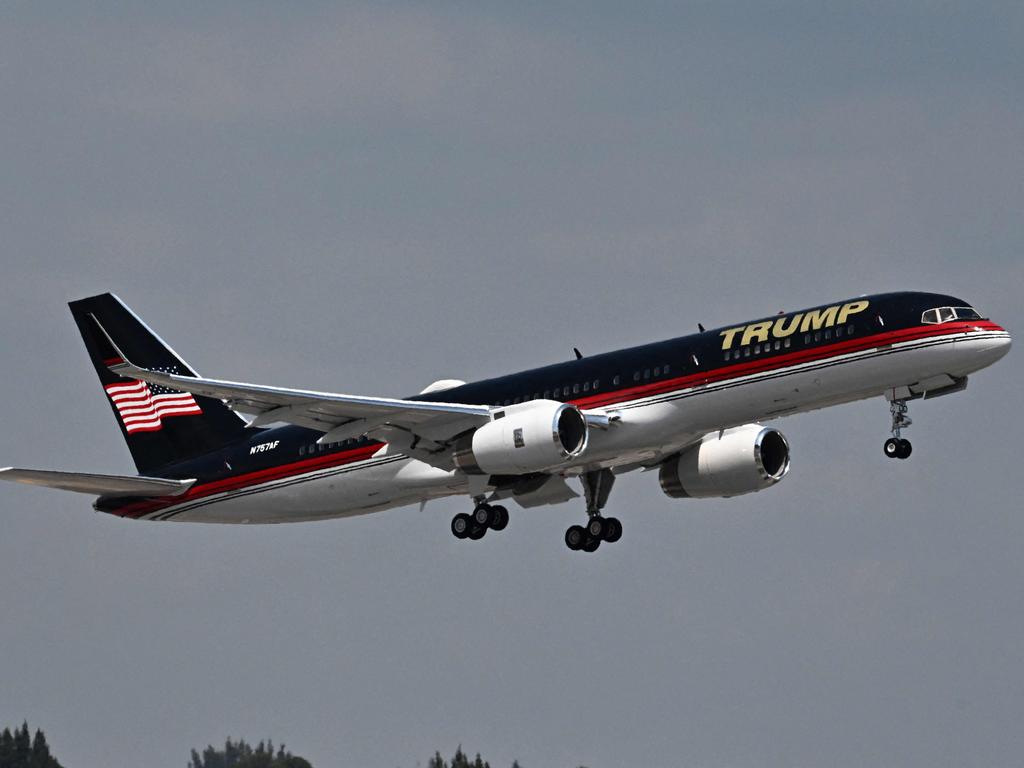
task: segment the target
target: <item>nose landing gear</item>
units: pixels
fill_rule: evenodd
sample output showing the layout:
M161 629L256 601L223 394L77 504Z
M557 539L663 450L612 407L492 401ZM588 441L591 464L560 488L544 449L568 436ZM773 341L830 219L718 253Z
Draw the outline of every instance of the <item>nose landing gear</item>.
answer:
M901 430L907 428L913 423L908 414L908 408L906 400L893 398L890 403L890 409L892 422L891 429L893 437L886 440L883 447L884 453L889 458L908 459L912 452L912 446L910 441L901 437Z

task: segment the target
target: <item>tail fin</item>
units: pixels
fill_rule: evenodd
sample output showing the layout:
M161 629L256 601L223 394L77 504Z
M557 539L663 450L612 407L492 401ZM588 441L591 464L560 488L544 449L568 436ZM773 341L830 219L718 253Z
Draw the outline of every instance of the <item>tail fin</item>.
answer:
M145 367L195 377L195 371L155 334L116 296L108 293L72 302L69 306L139 473L145 475L166 465L218 449L242 436L246 426L241 418L219 400L197 396L118 376L108 369L118 355L111 345L111 341L136 363Z

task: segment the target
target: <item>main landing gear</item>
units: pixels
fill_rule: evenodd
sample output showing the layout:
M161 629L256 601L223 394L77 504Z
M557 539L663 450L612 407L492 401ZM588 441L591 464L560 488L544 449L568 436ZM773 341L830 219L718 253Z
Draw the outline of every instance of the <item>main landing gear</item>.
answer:
M908 407L905 399L893 399L890 403L890 409L892 420L891 429L893 436L885 441L883 448L885 455L889 458L907 459L912 454L912 446L910 441L901 437L901 430L910 426L913 422L908 415Z
M581 477L583 483L589 520L585 526L575 525L568 527L565 536L565 542L569 549L576 551L595 552L602 542L613 543L621 539L622 529L620 521L613 517L603 518L601 511L606 503L615 478L610 468L584 473Z
M456 538L463 539L480 540L488 530L501 531L507 526L509 519L508 510L502 505L490 505L478 498L476 506L471 514L461 513L454 516L451 523L451 531Z

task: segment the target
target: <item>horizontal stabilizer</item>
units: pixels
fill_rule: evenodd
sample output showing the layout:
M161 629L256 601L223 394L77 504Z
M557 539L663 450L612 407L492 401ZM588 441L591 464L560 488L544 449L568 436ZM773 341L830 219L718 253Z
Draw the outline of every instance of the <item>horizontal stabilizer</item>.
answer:
M12 468L2 468L0 472L0 479L32 485L54 488L69 491L109 497L116 496L176 496L184 493L197 481L193 479L179 480L145 477L95 474Z

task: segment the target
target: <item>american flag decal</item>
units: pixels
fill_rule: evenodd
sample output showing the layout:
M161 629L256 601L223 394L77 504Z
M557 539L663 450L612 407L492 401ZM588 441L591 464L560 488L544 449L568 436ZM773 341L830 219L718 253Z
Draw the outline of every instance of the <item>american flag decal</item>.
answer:
M122 419L127 433L159 431L163 427L162 418L202 414L202 411L191 394L142 381L131 382L108 385L104 387Z

